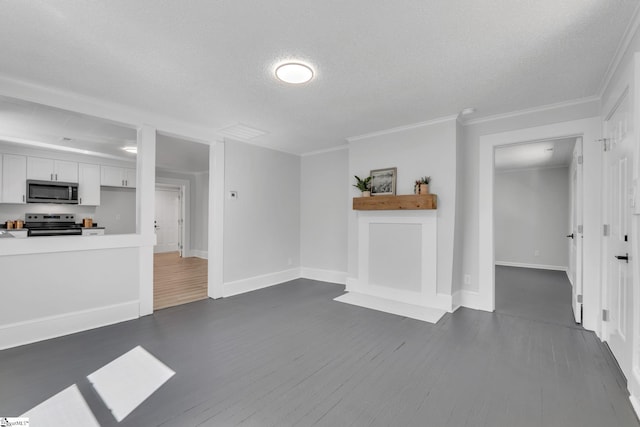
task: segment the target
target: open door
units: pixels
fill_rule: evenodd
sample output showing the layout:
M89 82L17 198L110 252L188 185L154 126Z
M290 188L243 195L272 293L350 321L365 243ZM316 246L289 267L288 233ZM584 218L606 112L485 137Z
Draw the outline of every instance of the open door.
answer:
M570 258L570 273L572 281L572 305L574 317L576 323L582 323L583 267L583 228L582 224L583 212L583 175L582 138L577 138L573 153L573 157L570 170L571 176L571 210L570 223L571 233L566 237L570 238L569 248Z
M631 258L631 241L637 237L631 233L633 174L633 132L628 91L625 91L613 112L605 123L605 163L607 180L605 184L607 211L608 232L606 237L605 262L607 271L606 278L606 314L607 341L623 372L628 379L632 378L634 295Z

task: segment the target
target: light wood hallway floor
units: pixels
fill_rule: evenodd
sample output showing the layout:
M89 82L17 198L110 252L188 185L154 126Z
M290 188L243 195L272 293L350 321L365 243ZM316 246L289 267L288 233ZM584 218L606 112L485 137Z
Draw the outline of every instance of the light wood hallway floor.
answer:
M207 298L208 267L207 260L195 257L181 258L178 252L154 254L154 310L157 310L200 300Z

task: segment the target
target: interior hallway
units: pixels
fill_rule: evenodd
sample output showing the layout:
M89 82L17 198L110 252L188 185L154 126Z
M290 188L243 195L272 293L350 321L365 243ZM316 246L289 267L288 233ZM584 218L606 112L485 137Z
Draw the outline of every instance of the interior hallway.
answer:
M154 253L154 310L157 310L200 300L208 298L208 260L195 257L181 258L178 252Z
M572 290L566 272L549 270L516 267L496 266L495 276L496 284L495 297L496 313L521 317L531 320L550 323L570 327L580 327L574 320L571 301Z
M178 425L183 426L313 426L429 426L436 427L487 426L495 427L548 426L580 427L639 426L614 361L591 331L508 314L484 312L463 308L445 316L436 325L332 301L344 292L343 286L303 279L220 300L209 299L167 309L139 319L0 352L0 415L19 415L70 385L75 383L102 426ZM119 424L85 377L139 344L177 373Z

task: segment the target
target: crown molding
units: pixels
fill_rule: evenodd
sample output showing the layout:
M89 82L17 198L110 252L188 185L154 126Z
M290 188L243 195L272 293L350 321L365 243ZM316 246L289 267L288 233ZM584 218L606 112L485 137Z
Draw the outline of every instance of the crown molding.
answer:
M621 62L630 45L633 38L636 34L640 25L640 3L639 3L633 13L633 17L628 25L622 38L619 43L614 56L606 71L601 83L598 93L599 93L599 98L602 98Z
M350 147L347 145L342 145L338 146L325 149L317 150L304 153L300 154L301 158L302 157L317 155L348 149Z
M451 121L456 121L458 118L458 114L454 115L446 116L431 120L382 130L360 135L346 138L349 143L361 140L384 135L405 131L446 122Z
M489 122L511 118L530 114L540 112L586 104L593 102L598 102L601 100L600 96L588 96L590 97L581 98L552 104L548 104L536 107L499 114L468 120L463 122L464 126L479 124Z

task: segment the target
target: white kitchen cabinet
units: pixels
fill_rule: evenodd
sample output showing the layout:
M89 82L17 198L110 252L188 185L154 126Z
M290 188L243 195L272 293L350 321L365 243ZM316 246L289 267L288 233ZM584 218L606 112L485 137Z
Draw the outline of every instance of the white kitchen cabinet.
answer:
M98 206L100 205L100 192L101 178L100 165L80 163L78 165L78 187L79 205Z
M2 182L1 201L4 203L17 203L21 204L26 203L26 194L27 160L26 156L4 154L2 157Z
M136 186L136 169L107 166L101 166L101 186L107 186L116 187L135 188Z
M78 163L69 161L58 160L46 158L32 157L27 157L27 178L31 180L53 181L78 183Z

